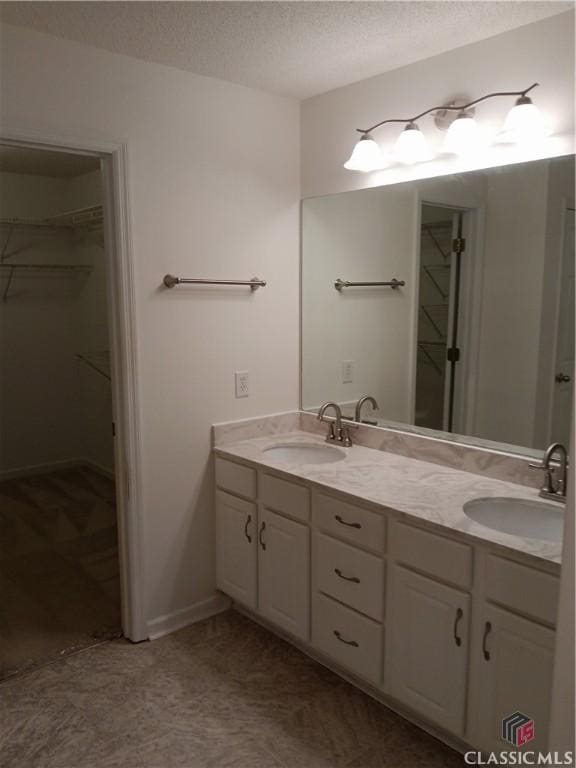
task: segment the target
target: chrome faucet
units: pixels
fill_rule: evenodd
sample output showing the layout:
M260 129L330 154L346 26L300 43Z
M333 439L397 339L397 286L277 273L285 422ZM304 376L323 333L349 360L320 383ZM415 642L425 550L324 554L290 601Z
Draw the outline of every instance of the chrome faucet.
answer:
M355 407L355 421L360 423L362 422L361 413L363 405L367 402L370 403L373 409L378 409L379 407L377 402L373 396L367 395L362 395L359 399Z
M562 502L566 502L568 456L566 447L559 443L552 443L546 450L541 464L529 464L531 468L541 469L544 473L544 481L540 491L539 495L544 498ZM552 459L557 453L559 456L559 463L557 467L552 464ZM558 470L558 476L556 477L556 470Z
M326 442L340 442L346 447L351 447L352 443L349 424L343 425L342 420L342 414L340 406L336 402L328 401L323 404L319 409L317 418L321 421L325 421L324 416L327 409L332 408L335 413L335 420L330 422L328 432L326 436Z

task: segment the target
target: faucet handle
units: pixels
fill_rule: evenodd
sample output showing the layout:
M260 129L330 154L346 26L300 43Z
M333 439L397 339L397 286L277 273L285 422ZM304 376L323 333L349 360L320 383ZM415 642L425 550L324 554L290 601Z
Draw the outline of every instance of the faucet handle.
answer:
M553 477L554 473L554 467L546 464L544 461L539 464L529 463L527 467L544 471L545 475L541 491L548 494L554 494L556 490Z
M332 442L337 440L337 438L335 428L335 422L331 421L329 424L328 432L326 436L326 442Z

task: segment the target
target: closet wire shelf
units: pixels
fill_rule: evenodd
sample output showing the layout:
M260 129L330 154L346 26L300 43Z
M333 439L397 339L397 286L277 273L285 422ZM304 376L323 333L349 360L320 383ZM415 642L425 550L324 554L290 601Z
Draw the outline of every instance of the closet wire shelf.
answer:
M0 230L7 231L0 253L0 274L7 272L8 276L2 295L2 303L7 302L11 285L16 274L20 272L80 273L89 274L93 269L90 265L49 263L16 263L8 260L14 255L7 252L12 236L16 232L32 231L53 232L92 231L101 227L103 223L103 205L97 205L64 212L50 217L39 219L7 218L0 218Z

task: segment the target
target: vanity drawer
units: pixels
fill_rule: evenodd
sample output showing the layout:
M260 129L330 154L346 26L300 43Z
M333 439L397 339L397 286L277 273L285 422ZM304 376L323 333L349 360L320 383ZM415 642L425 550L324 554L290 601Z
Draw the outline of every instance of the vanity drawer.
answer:
M399 522L393 521L390 528L390 553L394 560L449 583L467 589L471 589L472 579L472 561L473 555L471 546Z
M268 474L263 474L261 482L260 499L264 506L273 511L304 522L308 522L310 517L310 493L309 489L299 485Z
M378 621L383 619L384 589L384 563L380 558L367 553L322 534L316 534L316 589L331 596Z
M366 509L321 493L315 498L315 523L323 531L361 546L380 552L384 552L386 520L384 516Z
M485 590L486 598L501 605L551 625L556 624L559 589L559 579L551 574L536 570L530 567L492 555L488 555L486 563L486 573Z
M360 615L322 595L314 594L312 625L312 641L314 646L342 666L347 668L373 683L379 684L381 675L382 635L382 626L372 620Z
M217 457L215 461L215 472L216 484L219 488L249 499L255 499L257 486L256 471L249 467Z

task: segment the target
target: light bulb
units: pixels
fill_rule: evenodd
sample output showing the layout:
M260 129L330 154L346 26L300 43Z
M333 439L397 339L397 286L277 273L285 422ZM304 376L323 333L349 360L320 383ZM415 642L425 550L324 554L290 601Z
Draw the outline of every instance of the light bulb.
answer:
M444 144L444 149L448 152L460 155L470 154L481 147L482 141L478 125L472 116L463 110L450 125Z
M526 96L521 96L507 115L503 129L498 135L500 141L526 143L534 142L546 137L552 132L541 111L535 106L530 98Z
M367 172L383 169L388 165L380 148L376 141L367 133L362 135L360 139L356 144L350 157L344 165L345 169Z
M394 148L394 153L397 159L402 163L411 164L428 160L432 158L432 153L423 134L415 123L408 123L397 139Z

